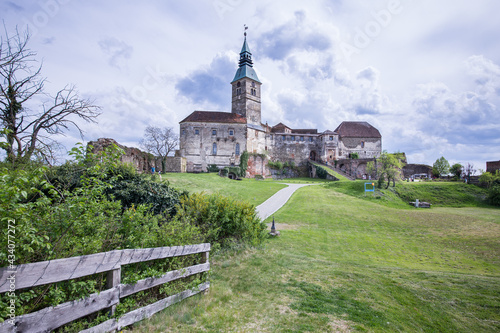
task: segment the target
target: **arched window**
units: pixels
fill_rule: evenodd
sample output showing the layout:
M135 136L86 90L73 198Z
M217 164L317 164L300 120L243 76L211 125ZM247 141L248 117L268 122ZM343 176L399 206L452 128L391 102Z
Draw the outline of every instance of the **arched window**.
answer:
M235 155L240 155L240 147L239 143L236 143L235 148Z
M237 82L237 87L241 87L241 83L239 82Z
M217 145L214 141L213 146L213 153L212 151L213 155L217 155Z

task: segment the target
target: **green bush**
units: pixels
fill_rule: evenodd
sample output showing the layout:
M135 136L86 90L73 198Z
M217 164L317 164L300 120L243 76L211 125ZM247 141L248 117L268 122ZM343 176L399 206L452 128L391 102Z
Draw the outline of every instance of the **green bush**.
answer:
M154 214L167 214L171 216L175 215L175 207L180 201L181 192L169 186L169 184L165 182L158 182L145 178L140 177L132 180L116 180L112 182L112 186L106 189L106 193L109 198L121 201L122 206L126 209L143 204L148 205Z
M271 169L280 170L280 171L283 170L284 166L284 164L280 161L278 161L274 162L270 161L269 160L268 165Z
M239 164L240 171L239 176L242 177L246 177L246 171L248 167L248 161L249 155L247 151L245 151L241 154L240 159L240 166Z
M322 179L326 179L328 175L328 172L323 168L319 166L316 166L316 174L318 178Z
M176 218L181 220L188 221L198 227L199 227L205 242L218 243L224 246L235 240L244 242L254 245L260 244L265 239L266 235L265 231L266 225L260 221L256 212L255 207L245 202L237 201L219 194L211 194L196 193L182 197L178 210Z
M488 191L488 198L491 204L496 206L500 206L500 184L494 184Z
M218 167L216 164L209 164L207 168L207 172L209 173L213 172L217 172L218 173L220 169Z

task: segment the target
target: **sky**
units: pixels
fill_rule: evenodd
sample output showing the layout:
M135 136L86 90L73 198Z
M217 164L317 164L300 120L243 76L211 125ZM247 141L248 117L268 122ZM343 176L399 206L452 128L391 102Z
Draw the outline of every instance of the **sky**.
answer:
M342 121L367 121L381 131L383 150L390 152L405 152L409 163L432 164L443 155L450 163L472 163L478 169L486 169L486 161L500 160L500 19L500 2L492 0L369 0L272 0L153 0L149 1L87 0L0 0L0 18L8 32L29 28L31 37L29 45L43 65L42 75L47 78L46 89L51 95L69 85L75 85L81 98L89 98L102 108L97 124L78 123L85 132L83 139L75 129L56 139L69 149L78 143L109 137L128 147L138 147L146 126L172 127L179 132L179 122L195 110L231 111L231 82L236 71L243 39L244 25L248 26L247 41L253 55L254 67L262 83L262 122L272 125L282 122L292 128L316 128L320 131L335 130Z

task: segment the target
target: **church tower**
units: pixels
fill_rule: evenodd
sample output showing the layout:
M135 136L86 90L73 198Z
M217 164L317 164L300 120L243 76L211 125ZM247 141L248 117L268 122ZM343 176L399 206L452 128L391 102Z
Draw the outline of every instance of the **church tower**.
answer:
M232 108L231 112L241 115L247 118L247 124L261 126L261 84L253 67L252 54L249 49L246 39L246 31L245 33L245 39L240 54L239 67L236 72L234 79L231 83L232 87Z

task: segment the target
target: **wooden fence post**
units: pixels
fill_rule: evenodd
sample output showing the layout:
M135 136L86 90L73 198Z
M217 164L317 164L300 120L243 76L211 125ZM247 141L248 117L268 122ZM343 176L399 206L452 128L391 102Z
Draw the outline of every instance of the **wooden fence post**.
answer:
M121 283L121 266L116 269L107 272L106 286L107 290L117 286ZM113 305L110 309L110 316L114 316L116 309L116 305Z
M209 252L202 252L201 255L201 261L202 265L203 263L207 263L209 259Z

